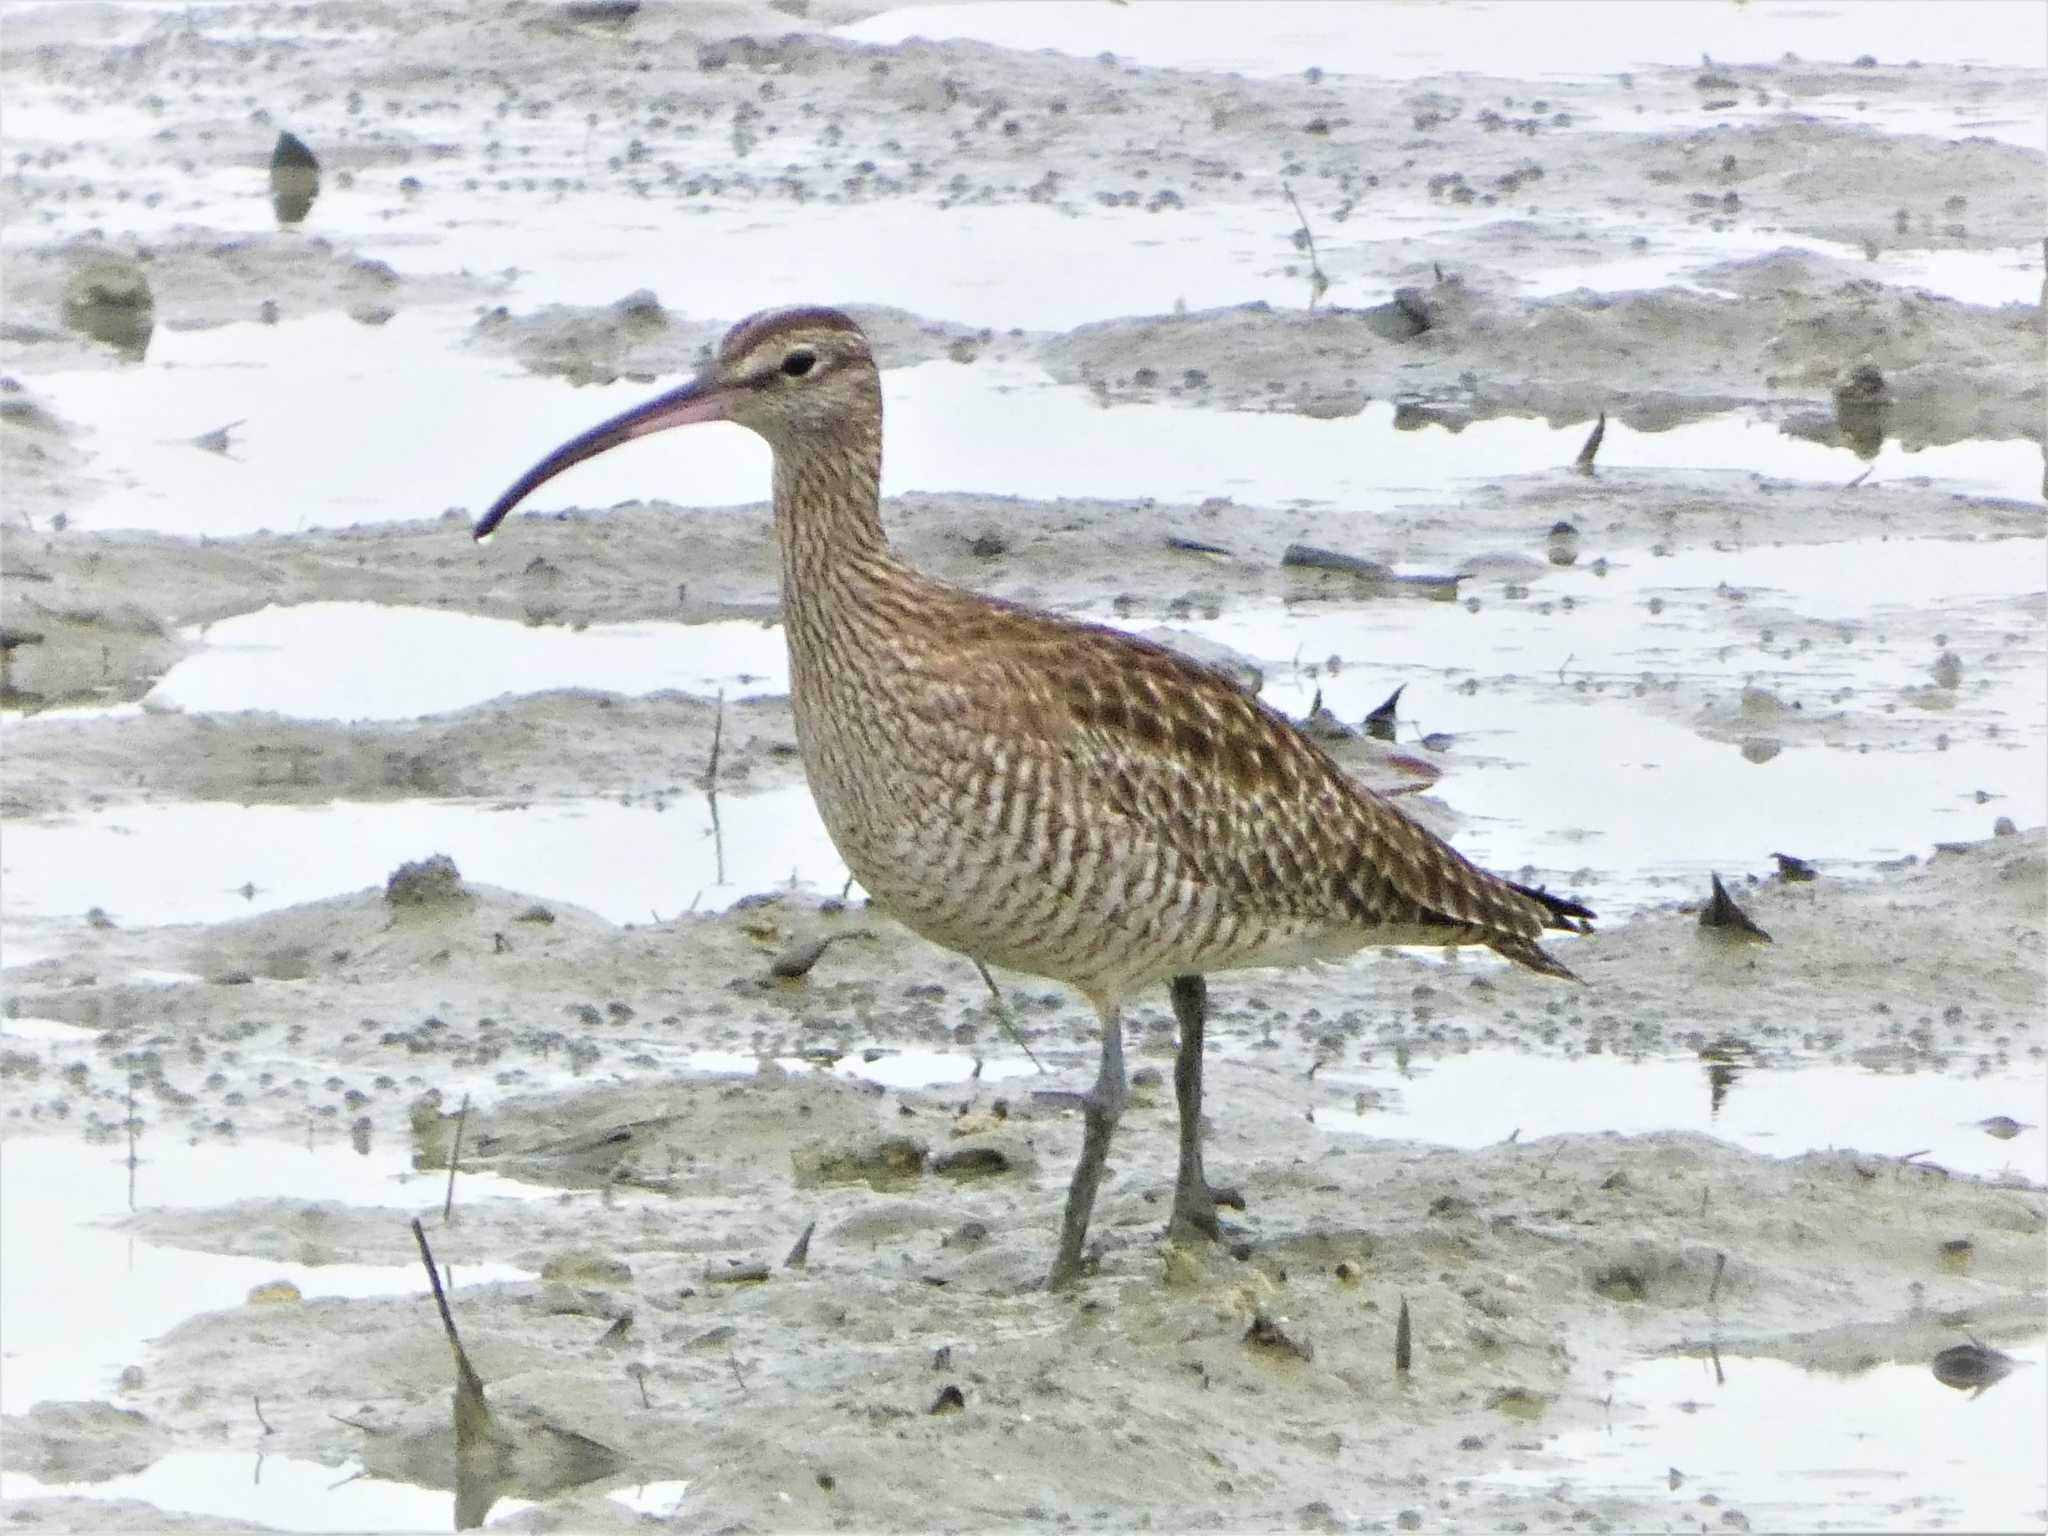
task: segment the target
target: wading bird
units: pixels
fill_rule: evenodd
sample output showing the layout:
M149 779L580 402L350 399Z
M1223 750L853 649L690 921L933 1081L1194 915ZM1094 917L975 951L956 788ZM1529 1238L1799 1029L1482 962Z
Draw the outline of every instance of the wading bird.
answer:
M731 421L755 431L773 449L773 500L796 732L811 791L841 858L880 907L929 940L989 963L1062 981L1090 1001L1102 1024L1100 1067L1083 1101L1084 1145L1069 1189L1051 1283L1064 1286L1080 1274L1089 1219L1127 1091L1119 1008L1139 988L1168 981L1182 1039L1175 1070L1181 1146L1169 1235L1216 1234L1216 1206L1201 1163L1201 1061L1208 972L1334 959L1371 945L1483 945L1538 973L1571 976L1537 941L1545 929L1577 931L1594 915L1581 905L1488 874L1350 777L1285 718L1212 671L1146 640L955 588L918 572L891 550L881 525L882 398L878 368L860 327L834 309L798 308L760 314L733 327L700 377L567 441L513 484L475 525L482 540L535 488L576 464L636 438L697 422Z

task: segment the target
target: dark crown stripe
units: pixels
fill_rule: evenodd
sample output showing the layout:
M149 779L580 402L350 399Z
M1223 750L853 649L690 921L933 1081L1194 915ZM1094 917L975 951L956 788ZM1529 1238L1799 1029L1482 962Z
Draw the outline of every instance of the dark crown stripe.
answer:
M820 331L830 331L865 339L860 327L841 311L819 306L763 311L740 321L729 330L719 347L721 355L730 358L758 348L786 335L814 334Z

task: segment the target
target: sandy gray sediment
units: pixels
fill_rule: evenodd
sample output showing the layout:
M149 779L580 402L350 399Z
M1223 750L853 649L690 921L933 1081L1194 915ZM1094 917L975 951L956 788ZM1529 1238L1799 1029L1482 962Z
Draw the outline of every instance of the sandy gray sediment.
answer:
M2038 1188L1950 1176L1888 1144L1777 1160L1687 1134L1560 1136L1463 1152L1322 1131L1314 1113L1350 1107L1351 1091L1307 1068L1397 1046L1422 1056L1489 1045L1564 1053L1734 1049L1755 1063L1815 1055L1927 1070L1977 1059L1988 1073L2043 1052L2038 915L2048 847L2039 833L1980 844L1868 883L1760 884L1741 896L1776 944L1729 943L1681 912L1654 914L1570 946L1587 988L1568 990L1481 961L1443 970L1416 959L1215 983L1211 1173L1243 1190L1242 1257L1160 1245L1174 1137L1171 1089L1147 1073L1122 1130L1100 1221L1101 1271L1073 1298L1035 1291L1078 1130L1069 1100L1038 1098L1039 1078L906 1091L766 1064L751 1076L691 1072L689 1053L714 1047L777 1055L933 1044L1005 1051L972 971L872 914L788 901L627 931L559 906L535 924L524 898L483 889L423 907L393 908L376 892L208 928L81 933L74 958L11 973L9 1007L102 1028L81 1072L20 1085L30 1123L117 1117L127 1063L141 1074L152 1134L250 1135L320 1116L411 1114L417 1157L446 1160L449 1100L417 1097L488 1062L498 1087L467 1124L470 1166L590 1192L567 1203L477 1201L433 1238L449 1263L501 1260L557 1279L458 1289L455 1305L494 1399L603 1440L636 1479L694 1478L686 1524L831 1519L892 1526L944 1507L975 1523L1044 1524L1058 1508L1284 1524L1334 1480L1396 1491L1468 1462L1478 1471L1533 1432L1597 1422L1602 1371L1692 1341L1825 1367L1848 1351L1917 1348L1928 1310L1997 1341L2027 1334L2048 1218ZM254 1392L277 1432L265 1448L445 1485L445 1386L418 1365L439 1357L437 1323L418 1299L245 1307L194 1318L152 1350L143 1385L120 1400L174 1444ZM128 1229L157 1243L290 1261L406 1263L409 1211L278 1201L139 1214ZM1088 1055L1086 1010L1025 981L1011 990L1027 1038L1077 1087ZM840 926L868 936L833 946L805 982L772 981L767 962L791 937ZM116 1454L106 1439L10 1424L9 1443L44 1459ZM276 1085L231 1107L186 1056L222 1055ZM1138 1066L1164 1065L1172 1027L1160 1005L1133 1010ZM1417 1369L1404 1386L1389 1374L1393 1313L1404 1297L1416 1316ZM92 979L145 965L236 977L166 988ZM1445 1488L1468 1521L1513 1518L1516 1495ZM619 1527L617 1508L575 1496L553 1507L579 1527ZM1262 1314L1313 1357L1246 1341ZM935 1161L964 1148L993 1170L948 1177ZM779 1267L803 1225L816 1221L807 1267ZM924 1410L951 1383L967 1407L935 1420ZM923 1172L879 1149L894 1138L933 1161ZM722 1271L758 1261L767 1280L731 1286ZM1974 1245L1966 1272L1939 1252L1955 1236ZM650 1408L625 1368L644 1363ZM1624 1524L1642 1511L1593 1501ZM598 1338L630 1311L623 1342Z

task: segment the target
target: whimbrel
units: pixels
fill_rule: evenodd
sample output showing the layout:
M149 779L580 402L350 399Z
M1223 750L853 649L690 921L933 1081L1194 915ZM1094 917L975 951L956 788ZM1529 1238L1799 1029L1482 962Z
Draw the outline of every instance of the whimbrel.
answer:
M890 549L880 519L882 400L878 368L860 327L834 309L802 308L758 314L732 328L700 376L565 443L512 484L475 525L482 540L535 488L576 464L635 438L686 424L730 420L757 432L773 449L773 500L796 731L811 790L841 858L878 905L924 937L982 961L1066 982L1092 1004L1103 1030L1099 1071L1083 1101L1084 1146L1069 1189L1051 1284L1080 1274L1089 1218L1127 1090L1119 1009L1136 990L1167 980L1182 1039L1175 1072L1181 1143L1170 1235L1215 1234L1217 1222L1200 1148L1204 972L1337 958L1369 945L1483 945L1538 973L1571 976L1537 941L1545 929L1578 930L1593 914L1577 904L1488 874L1347 775L1284 717L1197 662L1113 628L1058 617L947 585L917 571Z

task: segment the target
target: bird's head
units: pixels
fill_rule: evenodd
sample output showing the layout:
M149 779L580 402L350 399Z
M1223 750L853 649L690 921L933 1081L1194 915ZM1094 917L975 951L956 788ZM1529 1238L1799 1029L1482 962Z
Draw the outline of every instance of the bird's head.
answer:
M824 441L849 430L873 433L878 427L880 399L879 375L865 335L847 315L827 308L798 308L760 313L735 325L722 340L709 366L686 384L609 419L561 445L524 474L477 521L475 538L485 539L530 492L571 467L630 440L667 429L700 422L730 421L751 429L779 452L805 442Z

